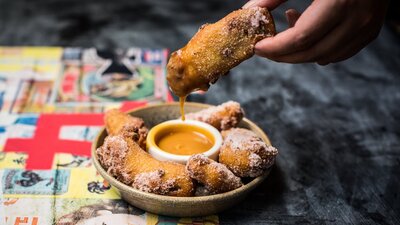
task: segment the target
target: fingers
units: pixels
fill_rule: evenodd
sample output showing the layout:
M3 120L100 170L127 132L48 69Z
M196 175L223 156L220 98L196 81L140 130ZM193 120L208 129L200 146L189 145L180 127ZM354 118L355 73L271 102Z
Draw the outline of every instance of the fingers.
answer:
M322 65L342 61L349 58L357 53L366 45L376 37L379 32L379 24L374 26L375 20L369 20L368 17L365 18L359 14L358 17L354 18L347 16L341 18L341 22L337 25L322 38L308 48L303 50L283 55L278 55L273 57L273 60L280 62L296 63L311 62L317 62Z
M301 14L293 9L287 10L285 13L290 28L273 37L264 39L258 42L255 46L255 53L259 55L275 61L291 63L316 62L322 65L342 61L356 54L377 36L382 25L388 1L378 2L371 0L348 0L334 1L314 0L312 4ZM273 8L274 2L278 1L259 0L252 3L257 5L270 4Z
M273 37L264 39L259 42L255 45L255 50L256 54L275 60L275 58L279 56L297 52L308 48L321 39L331 30L337 25L338 18L342 17L342 10L339 10L333 1L314 1L299 18L295 24L295 26L286 30Z
M327 34L320 40L313 45L308 48L304 50L284 55L274 57L274 60L282 62L296 63L309 62L313 62L318 61L321 59L325 59L330 58L332 54L338 52L347 47L348 44L353 42L353 41L357 36L357 34L362 33L361 27L355 28L356 27L353 21L347 21L339 24L335 27Z
M370 33L370 35L362 35L357 37L350 41L345 45L341 48L331 54L324 56L317 60L318 65L326 65L330 63L334 63L342 61L347 59L355 55L363 49L363 47L373 40L375 38L375 34L374 33ZM359 32L363 33L362 31Z
M378 36L383 23L384 14L377 13L379 14L373 16L374 20L369 20L368 17L359 16L355 19L348 21L353 21L353 29L357 32L350 32L349 30L349 35L352 35L353 39L349 41L341 48L317 60L317 63L321 65L325 65L329 63L334 63L342 61L347 59L358 53L364 47L368 44ZM359 22L355 21L359 18ZM382 11L383 12L385 11L385 7Z
M272 10L274 9L278 6L284 2L288 1L286 0L251 0L247 2L242 8L250 8L256 6L269 8L267 9Z
M294 9L290 9L285 12L286 19L289 25L289 27L293 27L301 15L299 12Z

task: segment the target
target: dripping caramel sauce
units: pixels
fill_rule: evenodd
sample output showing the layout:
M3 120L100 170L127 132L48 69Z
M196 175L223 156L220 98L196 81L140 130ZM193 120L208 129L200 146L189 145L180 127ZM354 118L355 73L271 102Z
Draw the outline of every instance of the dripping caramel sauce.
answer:
M215 142L214 138L212 136L208 131L203 128L197 128L194 126L185 126L181 127L169 127L171 128L166 130L158 133L158 137L156 139L156 145L161 149L166 152L173 154L180 155L191 155L205 152L212 148ZM186 96L184 97L179 97L181 118L183 122L185 120L184 105L186 100Z
M181 120L184 121L185 121L184 105L185 104L186 96L182 97L179 97L180 106Z

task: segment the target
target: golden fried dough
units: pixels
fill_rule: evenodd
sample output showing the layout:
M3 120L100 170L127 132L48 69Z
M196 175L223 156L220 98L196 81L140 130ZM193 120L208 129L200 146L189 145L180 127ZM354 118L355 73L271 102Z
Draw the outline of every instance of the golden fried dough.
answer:
M167 162L156 160L146 152L139 147L139 145L130 138L119 135L114 136L110 135L105 138L103 145L96 150L100 162L110 175L114 176L120 181L137 189L146 192L164 195L175 196L192 196L194 191L194 185L192 180L186 171L184 165L172 162Z
M253 132L249 130L241 128L233 128L226 131L222 131L222 135L224 139L223 145L221 147L219 157L219 162L225 165L236 175L240 177L256 177L262 174L264 170L273 164L275 157L278 153L277 149L271 146L267 146L265 142Z
M190 157L186 165L186 169L191 177L203 185L206 190L201 190L201 192L209 194L216 194L226 192L237 188L243 185L239 177L235 176L226 166L222 164L210 159L202 154L196 154ZM198 195L203 195L202 193Z
M167 66L167 78L169 85L174 93L180 97L184 97L194 90L207 90L211 83L215 83L220 76L227 73L231 69L245 60L253 56L255 43L264 38L273 36L276 33L273 19L266 8L254 7L247 9L242 9L235 11L213 24L207 24L202 26L185 47L172 53Z
M244 116L244 112L239 103L232 101L227 102L217 106L210 107L204 110L193 113L186 114L185 118L200 121L207 123L213 126L219 130L226 130L237 126Z
M140 118L134 117L127 114L116 109L111 109L106 112L104 119L107 132L110 135L116 135L121 134L125 136L133 138L133 140L137 142L142 149L146 149L146 138L149 130L145 126L144 121Z

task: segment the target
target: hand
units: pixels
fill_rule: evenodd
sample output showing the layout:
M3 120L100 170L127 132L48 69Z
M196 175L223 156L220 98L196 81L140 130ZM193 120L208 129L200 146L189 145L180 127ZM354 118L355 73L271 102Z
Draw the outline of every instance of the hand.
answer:
M293 9L286 11L286 15L290 27L286 30L278 34L274 37L261 40L255 46L255 52L256 54L278 62L295 63L316 62L322 65L338 62L349 58L357 53L369 43L377 37L382 26L387 7L389 0L316 0L301 14ZM271 11L286 0L252 0L242 7L247 8L255 6L266 7Z

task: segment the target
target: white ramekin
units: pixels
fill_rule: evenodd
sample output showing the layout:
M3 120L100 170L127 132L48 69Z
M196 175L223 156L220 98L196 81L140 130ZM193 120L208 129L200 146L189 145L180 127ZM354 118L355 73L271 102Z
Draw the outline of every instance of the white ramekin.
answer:
M206 123L198 121L192 120L184 120L186 121L178 120L170 120L159 124L153 127L149 132L146 140L147 152L155 158L162 161L172 161L183 164L187 164L186 163L191 155L180 155L172 154L162 150L157 146L156 141L157 134L162 133L160 132L175 126L194 126L200 128L207 131L214 139L214 145L207 151L202 154L214 160L218 159L219 150L222 144L222 137L220 133L217 129L210 125Z

